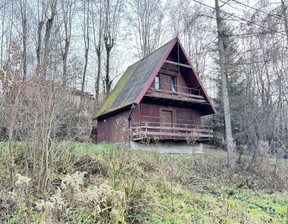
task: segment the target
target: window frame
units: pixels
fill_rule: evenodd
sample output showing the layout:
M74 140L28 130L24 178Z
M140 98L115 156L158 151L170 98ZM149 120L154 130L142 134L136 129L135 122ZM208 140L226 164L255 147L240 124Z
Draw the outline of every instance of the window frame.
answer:
M171 84L171 91L175 93L177 92L176 84L177 82L176 81L176 77L175 76L171 76L171 80L170 78Z
M155 80L154 84L154 88L157 90L161 89L160 88L160 75L158 74L156 75L154 80Z

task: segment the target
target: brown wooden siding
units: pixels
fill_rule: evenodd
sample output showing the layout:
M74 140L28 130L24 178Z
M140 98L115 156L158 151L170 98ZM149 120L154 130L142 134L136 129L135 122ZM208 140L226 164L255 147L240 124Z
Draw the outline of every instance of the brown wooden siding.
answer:
M158 107L155 107L152 103L151 105L147 104L140 104L140 121L143 122L160 122L160 112Z
M155 141L162 140L168 140L185 141L189 142L197 140L198 141L206 141L212 138L212 130L208 128L201 125L201 112L195 109L173 106L168 106L164 104L160 104L145 102L137 106L133 112L132 116L131 125L131 134L130 138L134 141L139 141L144 139L155 140Z
M152 93L152 97L157 95L162 94L163 98L168 97L172 94L172 95L181 96L184 101L185 97L190 99L192 97L193 99L193 97L201 101L203 101L204 97L203 97L201 92L199 89L195 89L189 88L186 82L177 65L168 63L164 63L162 67L159 71L158 73L159 79L159 84L160 88L158 89L155 88L155 80L151 83L150 87L145 95L150 96ZM174 87L176 91L172 91L172 77L175 81L175 85ZM168 57L168 60L173 61L173 57Z
M178 108L177 111L177 123L184 124L202 125L201 124L201 112L196 110L185 108Z
M173 106L167 106L158 104L146 103L141 103L140 105L136 106L136 107L133 112L132 117L131 123L135 124L139 124L141 122L153 122L157 123L166 121L162 114L168 113L166 112L171 110L172 114L172 123L184 124L188 124L201 125L201 112L197 110L190 108L184 108Z
M120 142L127 142L129 138L128 119L128 115L129 117L130 110L127 110L122 112L103 118L99 119L98 122L97 143L101 143L104 142L108 143L113 142L113 143Z

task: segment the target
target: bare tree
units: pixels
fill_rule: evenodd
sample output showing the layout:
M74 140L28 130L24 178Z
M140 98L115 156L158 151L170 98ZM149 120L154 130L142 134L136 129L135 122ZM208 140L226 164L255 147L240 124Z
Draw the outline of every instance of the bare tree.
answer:
M183 0L177 0L173 6L174 7L170 7L169 16L171 21L169 25L173 32L173 36L178 36L180 39L197 73L201 78L202 82L208 85L209 78L211 77L211 73L207 64L211 56L210 54L215 49L211 49L213 45L213 40L215 37L211 32L207 32L207 30L212 30L213 26L211 18L212 17L211 13L203 6L195 3ZM211 91L209 87L207 92Z
M68 75L67 72L67 62L71 39L72 25L75 4L74 0L70 0L64 1L66 0L61 0L61 7L64 30L64 47L61 47L61 53L63 66L62 71L62 83L65 87L67 84ZM62 40L61 43L62 45Z
M165 8L161 5L163 5L162 1L150 0L145 1L137 0L132 0L129 2L132 13L128 13L129 22L132 26L136 32L135 31L136 40L140 46L139 50L139 54L140 58L144 57L153 51L157 48L161 39L161 29Z
M104 29L104 41L106 53L106 74L105 78L106 92L107 96L109 94L111 90L112 82L110 75L110 60L111 52L116 42L117 35L122 11L124 2L121 0L112 1L112 2L109 0L105 0L104 9L104 18L105 22Z
M92 21L93 34L94 42L94 48L96 52L97 56L97 74L95 84L96 102L98 105L99 101L100 84L101 72L102 53L103 47L103 39L104 19L104 15L103 0L100 0L95 8L96 8L95 10L92 6L92 12L96 12L97 13L93 14Z
M56 15L57 7L57 0L50 0L50 2L48 2L50 9L50 16L49 16L47 11L45 15L47 18L45 30L44 43L44 50L43 71L43 75L44 79L46 77L47 67L49 62L49 58L48 57L52 47L51 46L50 38L54 21Z

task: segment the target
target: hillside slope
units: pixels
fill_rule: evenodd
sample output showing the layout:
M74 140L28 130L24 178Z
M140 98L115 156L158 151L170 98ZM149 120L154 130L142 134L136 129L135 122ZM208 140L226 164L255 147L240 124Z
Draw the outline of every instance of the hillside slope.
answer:
M99 145L79 143L63 142L58 144L59 149L65 147L65 151L59 160L55 161L51 170L51 175L46 193L37 191L37 181L33 179L33 174L29 173L26 179L27 171L21 157L21 148L25 148L25 144L16 143L19 151L19 157L17 161L16 180L14 189L9 188L9 178L5 169L5 161L1 158L0 219L0 223L153 223L286 223L287 217L288 195L285 190L287 173L280 172L275 176L249 172L245 171L244 163L238 165L236 174L231 177L226 175L226 155L225 151L205 149L206 155L165 155L137 151L115 145ZM283 160L282 166L285 172L287 163ZM266 172L270 172L268 166Z

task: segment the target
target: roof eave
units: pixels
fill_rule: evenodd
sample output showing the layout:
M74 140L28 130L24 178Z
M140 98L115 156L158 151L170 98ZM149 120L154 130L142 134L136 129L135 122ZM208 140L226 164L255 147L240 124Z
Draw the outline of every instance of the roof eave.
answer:
M110 116L116 113L120 112L129 108L129 106L134 105L132 104L136 104L136 102L131 102L133 103L130 103L118 108L111 109L102 113L98 115L96 114L93 118L93 120L98 120L106 116Z

